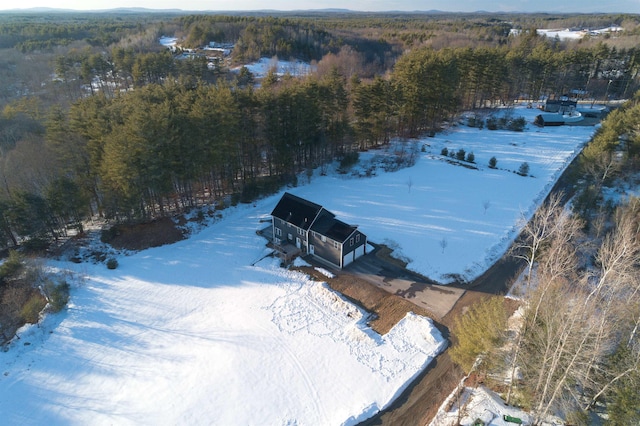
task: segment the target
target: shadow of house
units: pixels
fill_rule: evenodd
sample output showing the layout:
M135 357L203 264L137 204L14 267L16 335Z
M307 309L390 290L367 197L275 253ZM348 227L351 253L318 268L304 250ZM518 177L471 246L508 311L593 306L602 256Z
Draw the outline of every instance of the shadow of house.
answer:
M359 231L356 226L347 224L337 219L335 215L320 205L285 192L271 214L272 218L273 240L274 247L283 259L288 262L297 255L311 255L315 259L340 269L366 254L366 235Z

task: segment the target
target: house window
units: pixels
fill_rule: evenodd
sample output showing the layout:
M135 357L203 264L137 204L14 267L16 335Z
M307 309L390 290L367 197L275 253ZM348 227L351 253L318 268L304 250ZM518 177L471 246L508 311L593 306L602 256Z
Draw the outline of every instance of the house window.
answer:
M292 234L289 233L288 235L288 239L289 241L293 241L293 237Z
M276 228L275 231L276 236L280 237L281 235L282 237L282 230L280 228Z
M351 238L350 241L350 246L353 246L354 244L354 238Z
M281 243L281 239L276 237L274 243L275 241L275 245L280 245Z
M356 243L359 243L360 241L360 234L357 234L356 237Z
M300 235L304 235L304 230L302 228L298 228L298 234Z
M321 238L322 243L323 242L326 242L326 237L323 235Z
M339 243L336 241L334 241L334 248L338 249L339 247Z

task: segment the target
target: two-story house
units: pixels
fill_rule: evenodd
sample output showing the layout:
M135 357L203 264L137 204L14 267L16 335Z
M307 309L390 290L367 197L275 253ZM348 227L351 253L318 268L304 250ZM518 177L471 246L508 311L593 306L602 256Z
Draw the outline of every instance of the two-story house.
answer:
M274 243L277 249L282 250L288 245L295 246L303 256L308 254L321 261L329 264L337 268L343 268L366 253L366 235L359 231L356 226L347 224L335 218L334 214L319 205L289 193L285 193L272 212L272 220Z

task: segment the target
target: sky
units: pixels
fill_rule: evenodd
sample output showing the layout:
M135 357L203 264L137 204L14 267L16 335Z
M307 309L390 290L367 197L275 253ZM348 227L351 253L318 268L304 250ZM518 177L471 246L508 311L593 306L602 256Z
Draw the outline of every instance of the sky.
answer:
M292 10L338 8L362 11L388 11L392 10L405 11L419 11L437 10L455 12L470 12L482 10L492 12L536 12L585 13L603 12L610 13L640 13L640 0L586 0L566 2L560 2L556 0L400 0L354 0L347 2L340 0L239 0L232 2L225 0L183 0L179 2L168 0L24 0L18 3L3 2L0 10L33 8L34 7L44 7L83 10L97 10L124 7L140 7L152 9L178 9L194 11L257 10Z

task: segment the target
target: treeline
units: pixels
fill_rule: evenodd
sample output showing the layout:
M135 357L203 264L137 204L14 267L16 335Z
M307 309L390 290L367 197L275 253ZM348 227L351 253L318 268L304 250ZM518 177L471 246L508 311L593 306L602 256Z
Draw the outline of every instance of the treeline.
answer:
M554 194L524 227L521 238L516 241L511 254L525 261L526 267L519 287L511 290L523 299L521 320L516 332L508 328L503 301L496 298L475 306L457 322L452 331L459 341L451 350L451 357L468 372L473 370L484 377L488 384L503 388L507 403L523 407L531 412L534 424L543 424L549 415L560 415L570 424L591 424L594 412L607 413L606 425L638 424L640 420L640 344L638 337L640 322L640 273L638 259L640 252L640 202L634 195L605 196L606 188L635 187L640 164L640 98L637 93L632 99L610 113L580 156L576 171L577 191L568 210L563 203L563 194Z
M244 63L253 61L263 57L278 56L285 59L292 58L308 61L319 60L326 54L332 51L337 52L340 47L337 39L324 29L317 27L312 20L291 20L286 18L268 17L250 17L214 16L200 15L183 17L176 20L179 24L184 38L184 46L191 48L205 46L210 42L225 42L235 44L233 53L234 61Z
M56 80L51 84L58 96L57 106L47 109L34 97L24 97L4 108L0 133L1 162L0 167L0 213L5 245L16 245L25 239L35 244L57 238L92 213L120 220L147 219L230 198L234 201L248 201L288 183L295 184L296 176L358 151L381 145L396 137L412 137L436 132L463 110L509 105L516 99L533 99L566 93L578 88L596 99L627 96L638 90L639 51L636 47L616 49L603 42L591 47L565 44L527 31L517 37L510 36L491 46L434 49L427 44L405 52L386 75L367 78L367 58L347 45L317 61L317 73L305 77L279 76L271 72L256 85L256 79L245 67L238 73L209 69L202 58L179 60L158 45L156 36L170 24L141 28L142 39L156 43L154 47L124 40L107 50L73 49L55 59ZM214 31L205 35L221 41L246 36L248 27L257 29L252 35L263 39L277 29L287 27L286 37L308 34L314 44L324 31L291 18L184 17L172 22L172 28L188 28L190 32ZM507 30L499 21L468 24L503 33ZM327 34L345 31L345 22L328 24ZM401 25L395 19L387 30L397 31ZM68 110L61 98L74 103ZM433 26L434 20L420 25Z
M514 317L509 327L503 299L497 297L471 307L470 311L456 322L452 330L458 341L450 351L452 359L468 372L472 371L487 385L499 389L508 404L522 407L530 413L532 425L546 424L552 416L559 416L569 424L582 425L593 424L595 419L606 425L630 425L640 423L640 343L638 336L640 321L640 301L637 296L640 289L640 272L637 260L640 253L640 205L636 197L622 203L616 209L602 214L601 227L586 227L584 222L562 204L562 194L554 194L524 227L521 237L513 247L512 254L524 260L527 266L512 293L520 298L520 314Z
M138 30L141 22L139 18L114 17L112 20L105 16L96 19L95 15L74 15L54 14L55 18L43 19L36 15L15 16L11 15L0 16L0 40L0 48L14 48L23 53L46 50L50 50L57 46L66 46L76 41L84 41L93 46L108 46L119 41L124 37Z
M632 176L640 170L640 130L637 125L640 121L640 93L637 92L632 98L619 108L615 109L607 116L607 120L597 130L589 145L584 149L579 158L580 168L579 172L584 182L581 186L574 203L574 210L590 224L596 227L601 226L601 217L610 213L614 206L611 199L604 198L603 189L612 184L615 180Z

